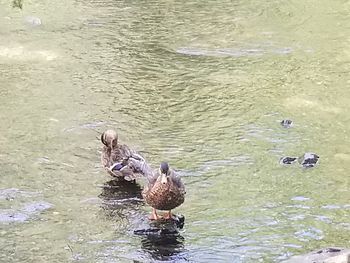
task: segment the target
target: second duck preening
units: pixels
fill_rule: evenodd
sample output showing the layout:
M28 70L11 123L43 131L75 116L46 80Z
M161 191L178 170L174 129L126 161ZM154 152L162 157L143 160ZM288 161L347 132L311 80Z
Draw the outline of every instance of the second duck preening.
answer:
M101 141L104 145L102 149L101 158L101 162L103 166L107 171L111 175L121 180L133 181L137 178L141 176L145 175L145 169L150 169L144 158L138 153L127 146L127 145L118 143L118 133L114 130L108 130L103 132L101 136Z

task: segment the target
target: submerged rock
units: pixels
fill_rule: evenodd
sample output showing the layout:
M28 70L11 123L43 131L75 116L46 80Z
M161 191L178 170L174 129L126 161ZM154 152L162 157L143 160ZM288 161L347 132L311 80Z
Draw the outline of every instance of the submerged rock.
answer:
M292 127L293 123L292 120L286 119L284 121L283 119L280 123L284 128L288 128Z
M280 160L280 164L287 165L294 163L298 158L296 157L291 157L285 156L287 157L282 157Z
M327 248L315 251L304 255L294 256L289 259L290 260L283 261L283 263L349 263L350 261L350 249L331 247L332 248Z
M170 220L159 220L155 221L150 224L150 228L134 230L134 234L138 235L153 236L157 236L159 237L167 235L178 235L179 231L178 230L183 228L185 221L185 217L182 215L176 215Z
M178 233L177 229L173 228L171 229L163 228L165 229L159 228L151 228L147 229L142 229L136 230L135 229L134 234L139 235L155 235L159 236L166 235L174 235L178 234Z
M314 167L317 163L319 158L319 156L314 153L305 153L304 155L298 158L298 162L305 168L310 168Z
M298 163L304 167L305 168L310 168L314 167L317 163L320 157L317 154L313 153L305 153L305 154L299 157L288 157L288 156L280 158L280 164L283 165L289 165L294 164L298 159Z

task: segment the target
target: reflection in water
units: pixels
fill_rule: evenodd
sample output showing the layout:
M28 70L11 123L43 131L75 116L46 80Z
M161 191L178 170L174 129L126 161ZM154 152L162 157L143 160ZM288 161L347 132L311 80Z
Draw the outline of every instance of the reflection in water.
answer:
M116 217L126 219L128 214L133 213L139 206L143 204L141 193L142 189L141 189L140 185L126 181L121 181L114 179L105 183L102 187L102 193L98 196L103 200L102 207L107 217L112 219Z
M17 8L22 9L23 7L23 1L21 0L13 0L12 3L13 8Z
M161 261L169 260L178 262L179 261L187 261L185 257L181 254L184 252L184 238L180 235L160 235L162 236L154 235L148 235L143 237L141 241L141 248L147 253L155 260L163 260Z
M178 230L178 226L176 221L155 221L150 223L150 228L145 231L134 232L142 235L141 243L141 247L145 253L149 254L154 260L158 260L167 261L169 260L178 262L179 261L187 261L185 257L182 255L184 251L184 237L181 236Z

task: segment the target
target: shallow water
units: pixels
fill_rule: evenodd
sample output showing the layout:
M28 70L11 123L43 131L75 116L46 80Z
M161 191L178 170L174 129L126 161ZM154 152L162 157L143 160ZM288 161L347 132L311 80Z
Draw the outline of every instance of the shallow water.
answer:
M0 166L0 221L0 246L1 262L149 262L157 261L182 262L278 262L293 255L327 246L350 247L350 196L349 192L350 134L350 37L349 1L130 1L101 0L91 1L24 1L22 10L13 7L9 1L0 0ZM117 129L123 141L143 153L155 168L161 160L167 160L182 176L187 189L186 203L174 211L185 215L186 223L179 236L160 240L133 235L133 231L147 226L149 209L140 196L142 185L130 186L116 184L99 166L99 134L108 127ZM316 152L320 157L319 165L310 169L303 169L297 164L282 167L278 161L284 156L301 156L306 152ZM279 122L287 117L294 120L293 128L284 129Z

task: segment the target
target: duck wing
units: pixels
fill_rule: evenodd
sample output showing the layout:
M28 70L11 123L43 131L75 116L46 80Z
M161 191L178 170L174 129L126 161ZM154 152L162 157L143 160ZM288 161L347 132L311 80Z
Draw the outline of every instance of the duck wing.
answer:
M138 173L142 174L144 176L148 179L152 177L153 177L153 172L151 167L150 166L143 157L140 158L133 156L128 159L129 164L128 165L131 169Z
M176 174L174 170L170 170L170 176L174 184L180 191L185 192L185 187L181 179L181 177Z

